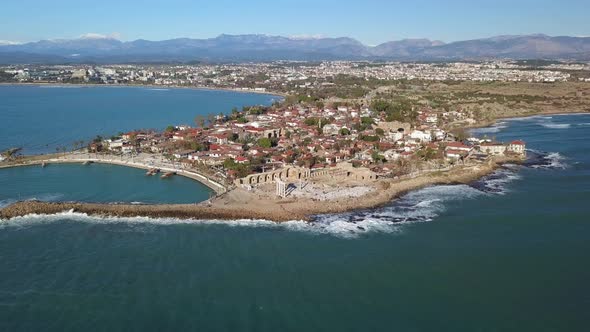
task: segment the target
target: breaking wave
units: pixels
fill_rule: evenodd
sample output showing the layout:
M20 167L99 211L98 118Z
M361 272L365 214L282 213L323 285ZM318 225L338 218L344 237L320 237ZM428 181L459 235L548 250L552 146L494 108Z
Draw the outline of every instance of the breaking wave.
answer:
M557 152L550 152L546 153L533 150L528 150L529 159L522 165L529 167L539 169L565 169L569 166L566 162L567 158L559 153Z
M566 129L571 127L571 124L560 124L548 122L540 122L539 124L544 127L546 128L555 129Z
M476 198L487 193L466 185L446 185L429 187L409 193L385 207L369 210L364 210L347 213L315 216L311 222L296 220L280 223L264 220L205 220L166 218L132 217L97 217L71 211L50 215L41 215L33 214L0 222L0 228L11 227L27 227L32 225L66 221L107 224L128 224L132 226L175 225L180 224L203 225L225 225L229 227L258 227L301 232L317 235L325 235L343 238L355 238L370 233L402 233L402 225L409 223L431 221L446 210L446 205L450 202Z
M502 121L488 127L476 128L470 131L474 134L486 134L497 133L501 131L503 129L507 128L508 126L506 122Z
M513 170L509 169L499 169L491 174L486 176L479 180L472 183L471 186L477 189L487 193L492 193L502 195L504 195L509 192L507 185L509 183L522 178L522 177Z
M519 170L524 167L533 168L565 168L564 157L558 153L544 153L537 151L529 151L529 158L525 163L518 165L508 164L488 175L467 185L444 185L428 187L408 193L387 205L376 209L367 209L344 213L313 216L311 222L296 220L280 223L264 220L200 220L190 219L135 217L130 218L110 217L97 217L71 211L50 215L31 215L14 218L9 221L0 222L0 228L9 227L28 227L29 225L68 221L108 224L127 224L137 231L147 227L183 224L200 225L224 225L228 227L255 227L302 232L314 235L323 235L351 239L374 233L383 233L390 234L403 233L404 225L415 223L432 221L443 214L450 207L464 201L492 195L504 195L510 191L510 183L522 179ZM46 200L51 199L56 200L60 197L56 194L52 196L41 197ZM10 202L6 200L0 202L0 207Z

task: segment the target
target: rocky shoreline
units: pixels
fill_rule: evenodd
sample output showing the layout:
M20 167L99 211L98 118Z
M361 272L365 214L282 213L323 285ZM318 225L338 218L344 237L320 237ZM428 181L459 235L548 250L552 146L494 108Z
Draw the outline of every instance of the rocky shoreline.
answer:
M0 219L9 219L34 214L54 214L70 211L101 217L135 217L168 218L209 220L220 220L261 219L279 222L294 220L310 220L312 215L348 212L359 209L374 208L389 203L394 199L410 191L433 185L448 184L462 184L469 183L491 173L505 163L522 161L522 158L496 158L485 163L466 166L459 166L444 172L430 172L411 178L378 180L373 184L377 189L362 197L319 202L311 199L261 200L256 195L237 189L220 196L212 201L198 204L169 204L147 205L123 204L106 204L71 202L54 202L24 201L15 203L0 210Z

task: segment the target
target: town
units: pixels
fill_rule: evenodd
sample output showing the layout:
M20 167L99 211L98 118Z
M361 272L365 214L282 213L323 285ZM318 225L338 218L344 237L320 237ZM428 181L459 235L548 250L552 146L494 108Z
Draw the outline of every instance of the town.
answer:
M269 91L287 93L292 93L298 89L324 87L336 84L335 78L349 77L386 82L398 80L463 81L490 82L494 81L515 82L539 82L590 81L590 63L529 63L525 61L496 61L473 63L468 62L424 63L329 61L316 63L308 62L278 61L267 63L148 65L127 64L115 65L17 65L0 67L0 82L39 83L65 83L118 84L200 87L235 89L264 92Z
M368 106L331 105L326 107L283 106L279 103L269 107L253 106L214 116L196 116L194 125L171 125L162 132L138 130L125 133L109 138L98 137L86 146L89 154L100 155L114 155L151 165L155 168L168 166L205 175L210 179L223 184L228 188L237 187L249 190L261 185L287 181L287 187L292 182L300 181L299 187L303 187L303 182L315 179L339 179L333 187L364 185L380 178L398 178L431 171L446 170L454 166L482 163L497 157L524 157L526 144L521 141L501 143L489 138L475 139L461 129L449 131L442 129L473 122L472 114L459 112L440 112L426 108L418 110L401 109L383 100L379 100ZM289 193L286 187L277 195L285 196Z

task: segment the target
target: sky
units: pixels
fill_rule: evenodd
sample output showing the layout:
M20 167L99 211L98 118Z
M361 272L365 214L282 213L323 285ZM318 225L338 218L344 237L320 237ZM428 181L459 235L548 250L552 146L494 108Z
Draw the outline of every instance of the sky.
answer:
M216 0L210 1L166 0L1 0L0 5L0 40L22 42L62 38L77 38L84 35L108 35L123 40L147 39L158 40L182 37L195 38L211 38L223 33L230 34L262 34L307 37L352 37L368 45L407 38L427 38L447 42L487 37L499 35L544 33L550 35L590 36L590 0L562 0L558 1L536 0L493 0L483 1L471 0L415 0L411 1L385 0L302 0L294 1L278 0L242 1Z

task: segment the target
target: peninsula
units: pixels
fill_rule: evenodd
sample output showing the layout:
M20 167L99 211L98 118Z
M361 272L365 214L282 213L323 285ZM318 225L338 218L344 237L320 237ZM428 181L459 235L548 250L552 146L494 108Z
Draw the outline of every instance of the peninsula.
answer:
M574 73L568 65L552 66L534 73L527 69L506 69L500 66L482 72L479 80L467 79L461 74L454 80L447 79L458 67L447 65L448 76L441 76L440 67L420 67L422 79L388 78L393 68L378 64L367 68L363 77L355 66L342 65L339 74L334 64L318 67L300 65L299 81L284 77L279 81L273 73L286 67L252 65L248 72L258 78L230 88L283 93L285 99L270 106L248 106L226 113L196 116L193 124L174 124L161 131L133 130L106 138L98 136L88 142L78 141L71 148L61 147L52 155L20 156L17 149L5 151L0 168L61 163L108 163L147 169L150 176L158 172L189 177L205 184L216 192L216 196L204 202L178 205L142 205L75 203L19 202L0 210L0 218L4 219L34 213L56 213L70 210L94 215L167 217L197 219L264 219L277 221L308 220L315 214L334 213L379 206L410 190L437 184L468 183L491 172L505 163L518 163L526 158L526 143L521 141L499 142L493 137L472 137L467 128L487 126L502 118L571 112L588 112L590 103L590 86L585 80L583 70ZM167 81L155 81L150 84L179 85L180 81L171 78ZM89 69L71 74L82 80L89 78ZM409 73L415 73L416 67L408 66ZM216 80L212 87L228 81ZM466 63L464 71L475 65ZM106 80L103 84L120 84Z

